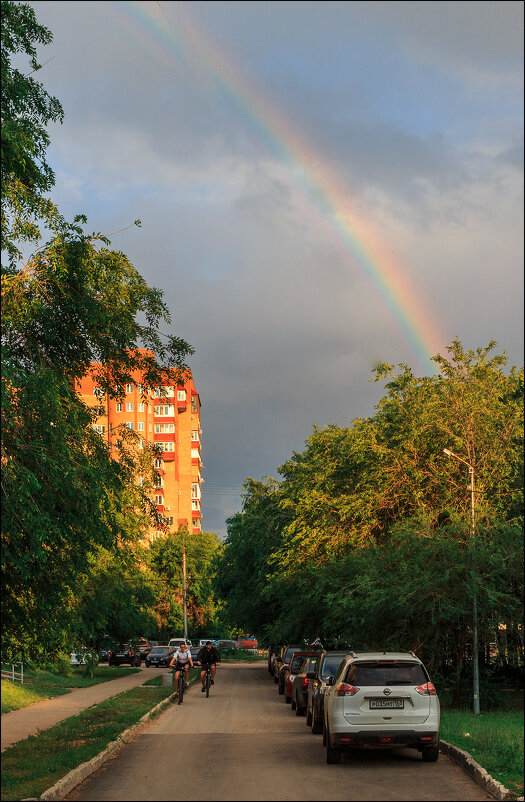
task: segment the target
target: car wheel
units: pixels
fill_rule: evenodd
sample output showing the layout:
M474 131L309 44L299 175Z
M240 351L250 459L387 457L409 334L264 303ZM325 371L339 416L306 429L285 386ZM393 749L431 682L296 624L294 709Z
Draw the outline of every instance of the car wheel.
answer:
M274 676L274 683L278 683L279 682L278 677Z
M285 702L286 704L290 704L292 700L292 698L285 694Z
M339 748L335 748L331 746L329 732L326 735L326 760L327 764L340 764L342 759L342 750Z
M323 731L323 726L321 721L314 715L312 715L312 721L311 725L312 733L315 734L321 734Z
M296 716L302 716L304 711L304 708L303 708L298 705L296 705Z
M429 746L427 747L423 747L422 752L422 758L423 762L436 762L439 757L439 746Z
M283 695L284 693L284 684L283 686L280 682L278 691L279 695Z
M312 725L312 715L311 711L307 709L306 718L306 725L309 727L313 726Z
M292 697L291 702L291 708L292 710L296 710L296 702Z

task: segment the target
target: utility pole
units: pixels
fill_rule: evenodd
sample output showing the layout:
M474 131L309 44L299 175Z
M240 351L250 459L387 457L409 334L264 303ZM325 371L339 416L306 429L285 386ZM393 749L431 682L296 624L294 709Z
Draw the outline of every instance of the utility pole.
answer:
M186 580L186 561L185 548L183 543L182 553L183 555L183 614L184 638L187 639L188 638L187 623L187 603Z
M474 715L480 715L479 666L478 642L477 599L477 572L475 560L476 543L475 538L475 492L474 467L468 462L450 450L445 448L443 451L448 457L452 457L460 461L468 467L470 483L469 488L471 495L471 526L472 566L472 619L472 629L473 673L473 711Z

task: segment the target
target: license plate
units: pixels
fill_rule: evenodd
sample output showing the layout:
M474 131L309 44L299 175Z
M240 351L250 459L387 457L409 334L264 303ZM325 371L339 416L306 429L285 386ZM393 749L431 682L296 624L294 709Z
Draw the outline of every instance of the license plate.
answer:
M369 701L370 709L404 709L404 699L375 699Z

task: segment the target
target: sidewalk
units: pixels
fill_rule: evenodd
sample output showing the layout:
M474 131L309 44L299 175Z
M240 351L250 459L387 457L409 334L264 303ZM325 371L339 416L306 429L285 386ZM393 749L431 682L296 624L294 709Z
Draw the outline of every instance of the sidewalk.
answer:
M142 684L147 680L166 671L151 669L147 670L143 669L138 673L85 688L73 689L69 693L36 703L22 709L3 714L1 718L1 751L16 742L32 735L37 735L39 730L44 730L69 717L77 714L83 710L108 698Z

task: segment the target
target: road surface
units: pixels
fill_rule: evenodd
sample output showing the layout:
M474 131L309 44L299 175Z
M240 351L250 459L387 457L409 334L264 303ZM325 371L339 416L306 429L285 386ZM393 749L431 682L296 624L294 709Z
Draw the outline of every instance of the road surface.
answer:
M394 752L365 751L344 758L341 765L327 766L321 735L313 735L302 717L297 717L279 694L267 671L266 662L224 664L218 668L216 681L207 699L194 684L180 706L172 705L156 719L131 743L125 746L99 770L70 793L68 800L258 800L301 800L466 800L491 800L453 761L442 755L437 763L423 763L417 750L398 750Z

